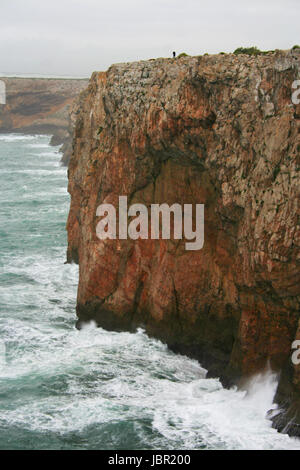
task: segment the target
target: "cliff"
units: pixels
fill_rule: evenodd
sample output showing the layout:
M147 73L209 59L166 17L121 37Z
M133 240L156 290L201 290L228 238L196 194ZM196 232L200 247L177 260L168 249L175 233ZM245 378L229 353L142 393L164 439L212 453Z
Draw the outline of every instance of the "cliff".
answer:
M300 54L297 50L270 53L256 57L225 55L164 59L114 65L105 73L94 73L87 90L81 95L74 135L74 150L69 167L69 188L71 204L68 222L68 261L79 262L80 271L77 303L78 325L92 319L106 329L133 330L139 326L164 341L174 350L197 358L209 371L210 375L219 376L227 386L267 367L282 373L276 398L282 410L274 419L275 427L300 436L300 367L291 363L291 345L295 338L300 339L299 305L300 299L300 213L299 209L300 165L300 107L292 103L292 83L299 76ZM130 203L205 204L205 241L202 251L185 251L184 240L99 240L96 235L96 207L103 202L117 205L119 195L127 195Z
M6 88L6 105L0 105L0 133L25 133L50 134L53 136L51 141L53 145L59 145L64 144L63 150L64 154L62 161L67 164L71 153L72 132L73 128L72 111L75 99L79 94L88 85L88 80L72 79L22 78L11 78L1 77L1 81L5 82Z

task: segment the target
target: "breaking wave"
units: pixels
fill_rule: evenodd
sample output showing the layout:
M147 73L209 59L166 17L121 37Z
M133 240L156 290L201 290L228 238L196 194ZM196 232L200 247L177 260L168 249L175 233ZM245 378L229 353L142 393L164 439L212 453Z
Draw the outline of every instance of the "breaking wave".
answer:
M300 442L274 430L265 414L271 408L278 378L269 372L254 378L247 384L247 390L224 389L218 379L206 379L206 371L196 361L173 353L161 342L150 338L141 330L134 333L117 333L104 331L90 324L80 331L75 330L75 303L78 272L77 265L64 265L66 245L65 223L68 210L69 200L66 190L66 169L60 167L57 148L49 147L49 137L35 136L0 136L1 221L0 309L0 449L7 449L266 449L300 449Z

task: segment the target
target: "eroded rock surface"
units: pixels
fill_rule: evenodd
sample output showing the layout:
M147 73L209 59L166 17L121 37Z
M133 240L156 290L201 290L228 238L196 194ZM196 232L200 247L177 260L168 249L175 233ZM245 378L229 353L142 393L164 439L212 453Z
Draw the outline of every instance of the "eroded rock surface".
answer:
M87 90L81 96L74 136L74 149L69 168L69 186L71 205L68 221L68 261L79 262L80 270L77 306L79 323L93 319L104 328L132 330L139 326L167 343L174 350L197 357L212 375L220 376L225 384L234 383L268 366L282 373L277 399L284 411L275 418L275 426L292 434L300 434L300 368L291 363L291 344L299 334L300 272L300 213L299 209L300 167L300 108L292 103L292 84L299 76L300 54L295 50L255 57L226 55L165 59L114 65L105 73L94 73ZM205 241L201 251L185 251L184 240L99 240L96 236L96 207L103 202L117 205L118 195L127 195L130 203L205 203Z

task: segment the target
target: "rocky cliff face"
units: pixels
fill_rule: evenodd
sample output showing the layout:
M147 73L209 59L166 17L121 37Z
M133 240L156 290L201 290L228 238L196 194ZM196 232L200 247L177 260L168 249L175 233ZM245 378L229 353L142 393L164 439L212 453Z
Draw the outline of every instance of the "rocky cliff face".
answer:
M268 366L282 374L276 399L284 410L274 420L276 427L300 435L300 367L291 363L291 345L295 338L300 338L299 306L300 302L300 212L299 208L300 168L300 107L291 102L292 82L299 77L300 57L298 50L255 57L228 55L195 57L172 60L164 59L112 66L106 73L94 73L87 90L81 95L74 137L74 149L69 168L69 187L71 206L68 221L68 261L79 262L80 270L77 306L79 323L93 319L103 328L132 330L139 326L164 341L175 350L198 358L211 375L220 376L228 386ZM184 240L99 240L96 236L96 207L103 202L118 205L118 195L127 195L129 203L139 202L148 206L153 203L205 203L205 241L202 251L185 251Z
M0 105L0 132L15 132L28 133L49 134L53 134L52 141L53 145L59 145L64 144L63 152L64 152L63 162L67 164L71 151L72 134L73 128L72 111L75 99L83 89L87 87L88 80L56 79L24 78L6 78L1 77L1 81L4 81L6 86L6 105Z

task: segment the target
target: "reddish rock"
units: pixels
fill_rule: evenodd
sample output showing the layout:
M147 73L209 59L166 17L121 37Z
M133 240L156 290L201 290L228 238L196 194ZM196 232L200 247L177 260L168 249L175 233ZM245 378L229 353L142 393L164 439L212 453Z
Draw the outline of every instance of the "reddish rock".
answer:
M236 383L242 378L262 370L268 365L283 374L276 398L287 411L278 416L275 425L283 430L292 412L297 420L286 430L299 435L300 366L291 365L291 344L299 333L300 271L300 212L299 208L300 128L296 107L291 100L293 81L298 77L300 56L290 51L255 57L227 55L166 59L114 65L105 73L94 73L79 105L74 140L74 149L69 168L69 187L71 205L68 222L68 261L79 261L80 271L77 305L79 323L92 319L107 329L132 330L139 326L167 343L174 350L196 357L214 375L220 376L225 384ZM119 195L127 195L130 204L138 202L149 206L153 203L205 203L205 241L202 251L185 251L184 240L99 240L96 236L96 207L103 202L117 204Z

